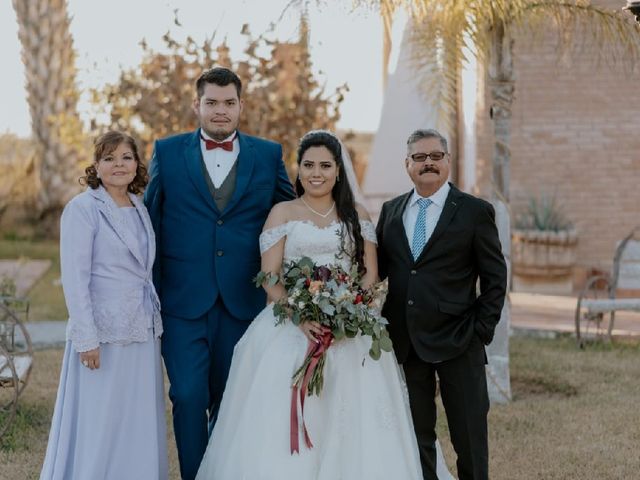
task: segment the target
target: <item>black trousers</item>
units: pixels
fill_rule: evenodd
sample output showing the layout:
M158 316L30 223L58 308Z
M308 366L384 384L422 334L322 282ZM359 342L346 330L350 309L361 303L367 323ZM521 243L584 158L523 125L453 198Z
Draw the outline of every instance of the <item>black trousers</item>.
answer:
M488 480L488 456L487 417L489 406L485 369L487 359L484 346L475 335L467 350L461 355L453 359L437 363L428 363L421 360L412 348L403 366L406 377L412 415L417 438L424 480L437 480L436 467L435 431L436 419L436 373L440 381L440 391L447 418L452 443L457 455L457 468L459 480Z

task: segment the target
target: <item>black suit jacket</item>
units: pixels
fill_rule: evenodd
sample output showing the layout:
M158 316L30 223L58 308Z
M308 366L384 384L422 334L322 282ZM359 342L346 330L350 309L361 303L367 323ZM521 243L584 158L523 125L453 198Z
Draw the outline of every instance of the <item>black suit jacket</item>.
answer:
M466 351L475 334L485 346L490 343L504 303L507 273L496 226L494 210L490 203L462 192L452 185L435 230L416 262L412 257L402 218L405 209L412 195L412 191L388 201L383 205L377 228L379 273L382 279L389 278L389 292L382 312L389 322L389 330L399 363L406 361L411 343L420 358L428 362L442 361L454 358ZM478 278L480 282L480 295L476 292Z

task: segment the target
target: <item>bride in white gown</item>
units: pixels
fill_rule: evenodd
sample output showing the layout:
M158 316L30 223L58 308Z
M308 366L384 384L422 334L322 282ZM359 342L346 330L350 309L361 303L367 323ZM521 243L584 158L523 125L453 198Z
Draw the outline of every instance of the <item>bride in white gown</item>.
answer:
M257 317L236 346L220 411L196 480L419 480L423 479L407 394L401 372L393 353L383 352L378 362L369 358L370 338L360 336L335 342L327 351L324 372L325 382L320 396L309 396L305 402L304 419L313 447L308 449L302 441L299 453L292 454L290 448L291 397L292 375L302 363L309 344L320 331L320 325L305 323L298 327L289 322L277 325L271 303ZM283 262L309 257L320 265L339 264L348 270L353 261L367 269L362 281L367 286L376 280L375 230L365 211L355 204L347 176L351 164L342 158L340 141L329 132L315 131L303 136L298 152L299 177L295 184L301 198L276 205L270 214L260 239L263 271L279 272ZM287 294L284 288L279 284L265 287L271 302ZM440 480L451 478L442 461L438 474Z

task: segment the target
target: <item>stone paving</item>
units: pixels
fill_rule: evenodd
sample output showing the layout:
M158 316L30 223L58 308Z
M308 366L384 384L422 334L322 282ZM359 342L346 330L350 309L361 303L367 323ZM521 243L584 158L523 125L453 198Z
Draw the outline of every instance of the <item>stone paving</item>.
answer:
M512 293L510 297L512 304L512 334L533 336L552 337L562 333L573 334L575 330L574 323L574 314L577 298L569 296L554 296L518 293ZM63 346L65 342L66 321L40 321L28 323L28 329L35 348L46 348ZM640 338L640 314L623 312L617 312L614 332L615 336Z
M66 331L67 321L54 321L44 321L30 322L26 324L27 329L34 349L59 348L64 347L66 340ZM16 331L16 343L24 342L21 332Z
M578 297L572 296L555 296L512 292L510 296L512 307L512 329L515 334L541 334L552 335L560 333L575 333L575 311ZM616 312L613 333L614 337L635 337L640 338L640 313L632 312Z
M577 298L573 296L555 296L512 292L509 296L512 308L511 334L522 335L553 337L559 334L575 334L574 318ZM13 278L16 284L18 296L25 295L33 285L49 268L52 263L48 260L19 260L0 260L0 279L7 275ZM32 322L28 323L28 329L35 348L46 348L63 346L65 342L66 321L58 320ZM633 337L640 338L640 313L626 312L617 312L613 334L617 337Z
M8 260L4 259L0 261L0 280L7 277L13 280L16 286L16 296L20 297L25 295L31 288L39 278L47 272L51 265L51 260Z

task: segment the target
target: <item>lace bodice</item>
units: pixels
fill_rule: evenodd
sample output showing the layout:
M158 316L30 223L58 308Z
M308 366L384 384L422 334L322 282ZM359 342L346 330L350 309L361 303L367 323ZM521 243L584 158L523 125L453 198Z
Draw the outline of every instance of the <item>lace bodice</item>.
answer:
M346 236L346 249L350 248L351 243L346 230L342 228L342 223L335 221L325 227L320 227L309 221L296 220L288 222L266 230L260 236L260 249L262 253L270 249L281 239L286 236L283 262L297 260L306 255L319 265L338 264L347 270L352 266L348 255L341 255L342 258L336 258L336 254L340 252L342 236ZM375 230L372 221L360 220L361 231L364 239L377 244Z

